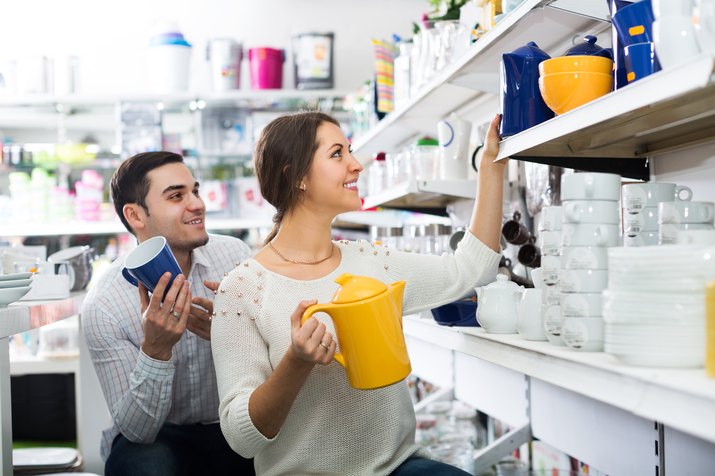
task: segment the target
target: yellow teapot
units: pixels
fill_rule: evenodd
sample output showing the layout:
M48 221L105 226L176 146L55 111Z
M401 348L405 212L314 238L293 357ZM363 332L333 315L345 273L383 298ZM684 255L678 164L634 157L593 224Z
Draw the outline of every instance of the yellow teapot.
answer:
M390 385L406 378L411 371L411 367L402 328L402 306L405 281L398 281L387 286L377 279L345 273L334 280L341 286L335 293L330 303L318 303L307 308L302 317L303 323L316 312L325 312L332 318L341 352L335 352L334 359L345 368L350 385L357 389L374 389Z

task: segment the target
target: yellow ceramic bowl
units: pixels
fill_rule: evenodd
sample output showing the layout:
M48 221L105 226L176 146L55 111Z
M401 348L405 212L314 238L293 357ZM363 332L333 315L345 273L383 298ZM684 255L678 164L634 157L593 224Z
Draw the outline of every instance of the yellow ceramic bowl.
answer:
M566 72L589 72L609 74L613 71L613 60L599 56L581 55L573 55L567 56L557 57L543 61L538 65L540 76L548 74Z
M539 88L546 105L558 115L567 112L606 94L612 90L612 78L610 74L582 72L567 72L565 73L554 73L545 75L539 78Z

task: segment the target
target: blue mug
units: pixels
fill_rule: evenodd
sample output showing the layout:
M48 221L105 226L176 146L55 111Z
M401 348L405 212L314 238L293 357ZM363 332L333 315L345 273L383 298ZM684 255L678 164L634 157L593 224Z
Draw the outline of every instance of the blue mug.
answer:
M661 68L656 56L654 45L652 42L645 42L643 43L638 43L626 46L624 50L625 52L625 60L628 82L631 83L660 70Z
M141 243L128 255L122 273L125 279L134 286L137 286L139 282L152 293L162 275L167 271L171 273L171 277L165 291L169 291L175 277L182 273L181 269L167 242L166 238L162 236L156 236Z

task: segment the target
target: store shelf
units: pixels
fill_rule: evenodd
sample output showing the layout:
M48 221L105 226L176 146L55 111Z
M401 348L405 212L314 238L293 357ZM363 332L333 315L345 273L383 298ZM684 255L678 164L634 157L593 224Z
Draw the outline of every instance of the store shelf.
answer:
M20 223L4 225L0 231L0 236L8 237L15 236L58 236L81 235L98 235L128 233L122 223L118 221L104 222L75 222L53 223ZM273 227L270 219L245 219L213 218L209 216L206 220L208 230L235 230Z
M433 320L407 316L404 320L404 331L407 336L424 340L436 345L469 355L621 409L648 420L657 421L667 426L715 444L715 428L712 424L715 419L715 379L708 379L702 369L666 369L624 366L613 357L604 353L582 353L563 347L557 347L545 342L524 341L519 335L505 335L487 334L480 328L450 328L439 326Z
M10 372L12 376L43 374L62 374L73 373L77 374L79 369L79 354L72 357L56 358L30 357L24 357L20 359L10 359Z
M0 338L6 337L50 324L75 315L79 313L87 291L73 292L67 299L39 301L25 301L12 303L5 308L0 308Z
M544 50L558 56L571 46L575 36L602 34L604 44L610 40L610 23L607 19L607 3L593 4L589 2L540 0L527 0L516 9L508 14L492 29L471 46L467 53L423 86L404 108L391 112L374 128L354 141L353 145L356 155L362 163L366 163L375 152L395 150L417 134L436 134L436 124L441 118L486 94L490 97L498 93L501 55L534 41ZM582 10L588 6L594 11Z
M476 181L468 180L434 180L430 181L416 180L411 180L387 189L379 193L365 197L363 207L367 209L379 206L398 208L442 208L457 198L475 199L476 195Z
M498 158L514 157L623 158L634 159L650 157L712 140L715 127L715 81L712 77L713 71L713 57L702 55L673 69L663 70L569 112L538 125L502 141Z

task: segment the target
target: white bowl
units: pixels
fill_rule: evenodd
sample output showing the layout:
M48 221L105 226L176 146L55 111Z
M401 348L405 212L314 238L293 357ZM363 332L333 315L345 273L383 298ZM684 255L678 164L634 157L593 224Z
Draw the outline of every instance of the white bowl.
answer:
M583 223L578 224L564 223L562 229L562 246L589 246L612 247L618 246L621 242L620 235L620 226L615 224L605 224Z
M570 317L602 317L602 297L600 292L598 293L561 293L561 312L563 318Z
M9 288L29 286L32 280L30 277L26 279L8 280L4 281L0 281L0 289L5 288Z
M608 287L609 271L605 269L561 269L560 282L563 293L600 293Z
M571 318L565 318L563 322L561 335L566 345L574 349L584 351L599 351L603 349L604 332L603 329L603 321L600 317L590 318L579 317Z
M20 287L4 288L0 289L0 308L6 307L9 304L14 302L18 300L30 291L30 286L23 286L25 287Z
M20 279L24 279L31 278L33 274L34 273L28 272L21 272L23 273L1 274L0 275L0 281L11 281Z
M579 223L614 224L618 224L620 219L619 207L617 201L593 200L571 200L563 202L562 209L563 219L563 223L570 223L574 224Z
M572 247L562 247L562 258L561 262L564 269L573 270L604 270L608 268L608 259L607 248L603 247L574 246Z

